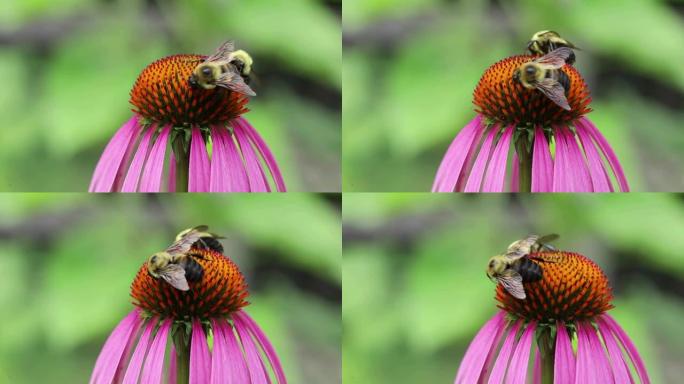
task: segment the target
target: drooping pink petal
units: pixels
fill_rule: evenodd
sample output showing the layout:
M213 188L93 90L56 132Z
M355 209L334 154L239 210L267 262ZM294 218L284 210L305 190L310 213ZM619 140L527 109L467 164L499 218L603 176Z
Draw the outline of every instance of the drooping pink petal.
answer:
M504 188L505 178L507 166L508 153L510 148L510 144L513 134L514 126L510 125L505 129L494 150L487 168L487 173L484 180L484 184L482 190L484 192L503 192Z
M268 382L267 374L258 349L251 337L247 324L237 315L234 319L234 326L239 336L246 355L247 366L249 371L249 381L253 384L264 384ZM235 346L239 351L239 346L236 339L235 342Z
M142 384L159 384L161 381L165 357L165 352L168 340L168 336L171 326L171 320L167 319L162 322L162 323L158 330L150 347L145 362L140 382Z
M533 338L536 328L536 322L532 321L527 325L514 351L507 375L506 384L525 384L528 370L529 358Z
M251 126L247 120L242 117L238 117L232 121L232 125L235 130L242 129L256 146L262 158L264 159L276 185L276 190L279 192L286 192L286 187L282 177L281 173L273 155L265 142L255 129Z
M259 345L264 352L276 377L277 384L286 384L287 382L286 378L279 359L273 347L265 334L251 317L245 312L241 310L235 313L233 316L239 318Z
M605 138L589 119L582 117L576 121L576 125L582 125L598 145L606 159L608 160L622 192L629 192L629 187L622 168L617 157Z
M541 384L542 375L541 358L539 349L536 346L535 351L535 357L534 361L533 370L532 383L535 384Z
M174 152L172 151L171 151L169 163L168 183L168 187L167 191L170 192L175 192L176 190L176 172L177 160Z
M554 164L553 174L552 191L555 192L569 192L571 191L569 162L568 145L565 139L565 136L562 131L555 131L556 153Z
M139 119L138 115L134 115L131 119L122 126L114 135L105 148L96 166L89 188L89 192L110 192L118 175L125 159L125 156L131 146L135 144L140 128Z
M249 183L245 166L234 140L232 134L225 130L222 137L227 151L227 157L229 164L229 168L230 174L229 181L231 185L231 190L237 192L249 192Z
M498 356L498 350L497 346L499 346L504 338L506 331L506 326L498 328L496 332L496 336L494 339L493 346L490 350L485 361L483 368L479 376L483 379L489 377L493 369L494 364Z
M152 147L145 165L139 189L140 192L160 192L167 144L171 127L171 125L165 125Z
M482 122L483 116L478 114L475 118L468 123L457 135L448 148L438 169L432 189L432 192L453 192L456 186L467 156L473 145L483 125Z
M650 380L644 364L636 348L628 336L615 320L609 314L604 314L600 316L604 321L604 323L608 328L617 338L629 356L633 364L642 383L646 384L650 384Z
M551 192L553 187L554 173L554 164L551 155L548 141L547 140L542 129L538 126L536 126L534 139L532 159L531 192Z
M246 382L255 383L254 379L250 379L250 373L248 368L248 364L245 360L245 356L238 342L233 329L228 323L224 323L224 335L226 339L226 348L228 359L230 364L229 369L233 378L233 382ZM267 380L263 375L260 377L254 376L258 381ZM238 328L236 324L234 328ZM245 350L245 354L249 352Z
M502 384L511 359L511 355L516 345L516 341L517 333L521 325L521 321L517 321L510 329L499 352L499 354L497 358L488 381L489 384Z
M576 131L585 153L587 160L594 192L612 192L613 188L605 168L605 164L601 157L584 125L585 124L576 124Z
M131 344L135 342L135 333L142 321L138 310L134 310L127 315L117 326L112 332L105 343L97 359L90 381L91 384L100 384L111 383L117 373L117 369L120 364L123 355L125 351Z
M591 180L585 159L574 135L568 127L558 127L558 129L564 132L567 145L568 145L569 165L573 189L574 192L593 192Z
M190 155L189 162L189 177L188 192L208 192L210 183L210 172L211 166L205 142L200 130L197 126L192 126L191 131Z
M206 383L210 380L211 360L211 356L208 349L207 338L203 330L201 323L197 319L193 319L192 326L192 331L190 351L189 378L189 384L202 384Z
M606 351L603 346L592 324L588 324L586 329L591 351L591 357L596 368L594 375L594 379L603 383L613 383L614 379Z
M520 170L520 163L519 158L517 152L514 152L512 162L511 185L511 192L519 192L520 188L519 184Z
M457 182L454 190L460 192L464 191L465 186L469 175L483 142L485 138L484 133L487 127L485 124L481 124L475 134L475 139L469 149L468 147L466 158L463 166L457 178Z
M554 362L554 383L574 383L575 379L575 359L573 355L573 348L567 331L564 324L560 322L557 322L557 332Z
M227 349L227 344L225 334L226 331L222 320L212 320L213 344L211 367L211 384L220 384L228 382L232 382L231 377L231 373L228 369L231 363L228 358Z
M211 128L212 146L212 155L210 173L210 184L209 188L210 192L231 192L229 179L230 175L229 168L229 163L227 157L227 150L226 150L223 138L223 132L224 128L220 126L215 126Z
M157 323L156 317L148 320L142 335L138 341L136 348L130 360L123 380L123 384L133 384L137 383L141 372L142 365L149 347L150 345L150 337Z
M473 166L468 177L464 192L479 192L486 167L491 155L491 150L494 141L500 130L498 125L494 125L489 128L489 131L479 151Z
M138 146L132 161L130 165L121 189L122 192L137 192L138 183L143 166L148 154L148 150L151 139L157 128L156 125L151 125L146 130L139 145Z
M577 349L576 370L575 383L580 384L591 383L597 371L597 364L594 360L588 334L588 333L592 331L586 328L592 327L584 322L578 322L576 325L578 342L577 340Z
M249 181L250 190L253 192L270 192L270 188L259 159L246 133L241 129L234 129L234 133L241 151L243 155L245 162L247 174Z
M505 324L505 311L499 311L496 315L485 324L473 339L468 347L459 367L454 383L457 384L466 384L478 382L486 359L489 354L491 349L496 347L494 344L499 329L504 328Z
M613 375L616 383L632 383L633 381L622 352L614 336L610 330L610 327L603 319L600 315L597 320L598 327L608 351Z

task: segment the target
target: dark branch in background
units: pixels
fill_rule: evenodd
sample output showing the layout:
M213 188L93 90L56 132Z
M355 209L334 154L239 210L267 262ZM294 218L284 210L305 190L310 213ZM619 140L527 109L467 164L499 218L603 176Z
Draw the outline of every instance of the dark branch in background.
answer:
M48 52L60 41L78 30L92 20L92 13L88 12L79 12L74 14L58 18L46 19L40 19L29 22L14 30L0 30L0 46L27 46L42 52Z
M337 16L341 19L342 15L342 1L340 0L323 0L321 1L326 8Z
M359 30L345 30L343 34L343 49L355 47L368 47L385 52L390 52L394 50L396 46L418 31L432 24L440 15L438 10L434 9L408 18L398 19L388 19L375 22Z
M631 282L641 280L646 280L657 288L664 295L675 296L680 299L684 299L684 280L681 276L664 269L654 267L651 263L642 261L647 260L641 255L627 252L623 250L612 250L611 254L620 255L613 258L615 264L613 281L611 282L614 292L621 293L629 286Z
M94 210L88 206L77 207L52 211L30 216L19 222L13 225L8 225L0 226L0 240L18 241L22 241L39 250L45 250L50 248L55 239L60 237L62 233L69 230L79 222L93 214Z

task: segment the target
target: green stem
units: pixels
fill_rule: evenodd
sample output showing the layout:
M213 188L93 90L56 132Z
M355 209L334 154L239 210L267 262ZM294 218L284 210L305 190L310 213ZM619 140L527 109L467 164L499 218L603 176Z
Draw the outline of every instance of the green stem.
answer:
M183 327L179 327L174 334L173 337L177 357L176 362L176 384L189 384L189 372L190 350L190 340L186 339L187 337Z
M551 329L547 328L539 335L537 341L539 349L541 364L541 384L554 384L554 369L555 347L555 341L551 334ZM558 332L566 330L563 329L559 329Z
M519 160L519 192L531 192L532 155L532 150L528 146L529 141L526 134L519 137L516 143L516 149Z
M189 151L186 152L185 148L183 135L178 135L173 142L173 149L176 160L176 192L187 192L189 168Z

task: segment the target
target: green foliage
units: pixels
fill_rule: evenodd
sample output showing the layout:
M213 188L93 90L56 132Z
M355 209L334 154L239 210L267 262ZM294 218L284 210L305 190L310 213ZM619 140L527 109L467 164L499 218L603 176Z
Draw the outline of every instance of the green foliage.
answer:
M250 286L250 305L244 308L259 324L275 346L291 382L322 383L340 370L340 297L321 296L315 284L324 284L334 292L340 289L341 271L340 206L315 194L243 195L166 195L6 194L0 196L0 248L0 306L3 310L3 324L0 328L0 382L25 383L48 382L87 382L104 341L119 321L133 308L129 294L132 280L149 255L169 245L178 231L193 225L206 224L215 232L227 236L223 242L227 253L239 266ZM302 281L301 276L307 276L316 282Z
M684 172L682 151L672 152L681 137L682 113L671 105L682 106L684 90L684 74L680 68L684 58L684 24L675 7L664 1L626 1L617 5L612 1L570 2L525 0L516 2L422 2L354 1L345 3L343 25L348 44L344 48L344 130L343 188L347 191L429 191L438 166L450 142L475 114L472 102L472 92L485 69L502 58L523 52L526 42L534 32L544 29L556 30L580 47L576 65L588 83L594 99L589 117L606 136L623 164L633 191L675 191L684 189L682 178L667 177Z
M680 329L684 308L681 295L683 267L681 233L684 229L684 200L676 194L650 194L592 195L554 194L527 196L503 195L399 194L346 194L344 204L345 245L343 271L343 327L343 376L352 380L372 384L405 382L438 383L453 381L466 348L480 328L497 311L493 285L484 274L488 258L502 251L510 242L531 233L559 233L561 238L553 243L560 249L581 253L597 262L606 273L614 289L616 308L610 311L633 340L645 362L653 382L676 382L683 373L678 359L684 352Z

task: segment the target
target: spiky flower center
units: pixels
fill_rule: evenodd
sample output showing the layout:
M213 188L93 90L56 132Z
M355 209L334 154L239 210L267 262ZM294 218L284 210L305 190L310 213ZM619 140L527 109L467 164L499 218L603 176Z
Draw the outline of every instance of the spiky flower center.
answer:
M556 123L572 121L592 110L588 106L591 101L588 87L579 73L573 66L565 65L561 69L568 77L570 86L566 93L566 97L571 108L569 111L563 109L538 90L525 88L518 80L514 79L514 73L521 65L530 61L538 56L520 55L506 58L490 66L484 73L475 89L473 102L476 106L476 111L489 118L496 121L521 126L539 124L546 126Z
M561 251L533 253L527 256L542 268L542 280L523 283L527 298L521 300L513 297L499 284L496 289L496 300L500 302L499 307L513 315L528 320L535 320L541 323L552 323L559 320L567 323L583 319L590 319L612 308L612 292L607 278L599 266L589 259L579 254Z
M157 279L150 275L146 263L141 266L131 286L131 295L135 305L152 315L178 320L194 318L206 319L226 316L249 304L246 300L248 293L245 279L235 263L227 257L214 251L194 248L189 251L190 257L200 264L203 270L202 279L189 283L190 288L187 292L178 290L162 279Z
M157 60L146 67L139 76L130 93L130 100L135 112L152 121L182 126L195 124L204 126L228 121L248 111L246 107L249 99L245 96L220 87L208 90L198 86L193 88L188 81L194 69L204 60L206 56L183 54L170 56Z

